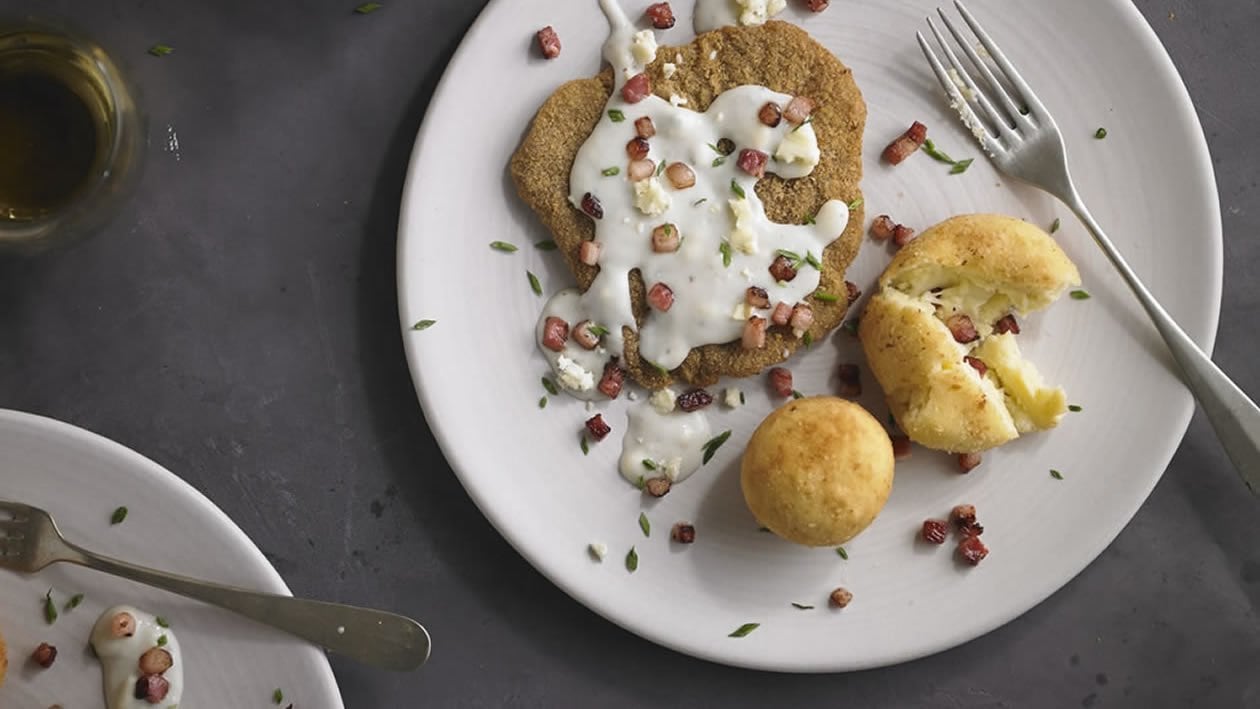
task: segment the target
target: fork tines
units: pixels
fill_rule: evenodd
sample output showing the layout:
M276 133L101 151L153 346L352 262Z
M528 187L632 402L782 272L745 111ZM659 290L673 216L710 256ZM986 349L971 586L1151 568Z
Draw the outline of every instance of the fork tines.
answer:
M1021 139L1017 129L1031 129L1048 117L1044 107L1007 57L959 0L953 3L979 43L979 47L967 39L943 10L938 9L939 18L967 59L964 64L931 17L927 17L927 23L949 66L945 66L922 33L916 33L920 47L949 98L951 108L958 112L964 124L990 156L1002 152ZM977 82L967 64L980 74L983 84ZM982 54L992 60L993 69Z

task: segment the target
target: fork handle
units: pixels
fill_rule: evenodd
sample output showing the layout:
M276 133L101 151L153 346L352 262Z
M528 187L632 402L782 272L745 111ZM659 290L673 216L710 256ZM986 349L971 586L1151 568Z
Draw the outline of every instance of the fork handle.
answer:
M146 568L97 554L63 541L65 548L62 560L135 581L226 609L260 623L309 641L328 650L370 665L390 670L407 671L419 667L429 657L431 641L425 628L410 618L386 612L346 605L257 592L208 582Z
M1185 381L1213 426L1222 445L1243 480L1254 495L1260 496L1260 409L1193 341L1159 303L1129 266L1085 206L1079 195L1074 190L1061 198L1087 227L1096 242L1124 279L1150 317L1181 369Z

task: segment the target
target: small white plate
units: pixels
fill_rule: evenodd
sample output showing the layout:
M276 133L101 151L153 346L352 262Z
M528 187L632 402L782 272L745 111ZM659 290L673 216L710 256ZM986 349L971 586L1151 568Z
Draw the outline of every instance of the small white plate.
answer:
M615 434L583 456L577 439L587 412L580 402L556 397L540 412L540 376L548 371L531 335L543 301L529 291L525 270L539 274L548 295L573 282L558 257L530 246L548 236L513 192L506 165L537 107L564 81L597 73L606 25L595 0L497 1L485 10L453 59L420 131L403 202L398 253L402 325L435 318L433 328L404 334L411 370L429 423L461 482L494 526L535 566L582 603L637 634L685 653L733 665L789 671L851 670L905 661L968 641L1027 611L1077 574L1111 542L1157 483L1186 428L1193 406L1155 332L1081 226L1049 196L998 176L948 110L914 39L937 0L844 0L818 16L793 8L782 17L801 24L853 69L868 105L864 190L868 215L886 213L919 230L954 214L983 211L1013 214L1045 226L1062 219L1057 237L1080 268L1092 300L1069 300L1024 321L1021 345L1050 380L1062 384L1082 410L1048 435L1034 435L986 455L982 467L963 477L950 457L920 450L899 466L891 500L875 524L847 547L847 562L830 549L807 550L759 533L739 494L737 460L748 435L773 406L760 377L743 383L750 405L735 413L713 409L714 429L735 431L713 462L657 503L647 504L615 471L626 400L599 405ZM1194 109L1169 58L1137 10L1128 0L973 0L969 6L1021 69L1060 123L1082 194L1132 265L1198 343L1212 342L1218 317L1222 262L1221 227L1212 166ZM978 506L991 554L978 568L962 568L952 557L952 545L931 549L914 541L920 523L966 501ZM861 359L851 337L839 333L788 362L804 394L833 392L836 363ZM895 169L879 162L880 150L915 119L924 122L941 150L977 160L964 175L919 154ZM891 255L887 246L867 241L849 277L868 289ZM560 59L548 63L535 55L533 33L552 23L565 45ZM691 2L674 2L679 26L661 35L662 44L689 42ZM683 518L696 523L699 540L689 548L670 547L668 530ZM828 593L838 584L853 590L855 601L841 613L827 608ZM863 403L882 419L887 412L875 385L866 375ZM588 542L606 542L612 553L601 565L586 555ZM490 240L512 241L523 248L513 255L491 251ZM637 573L627 573L622 559L633 544L641 560ZM739 640L727 635L746 621L762 625ZM645 539L636 521L643 508L654 525ZM649 2L624 0L633 17Z
M328 660L319 648L212 607L90 570L59 563L33 576L0 570L0 630L7 640L10 664L7 681L0 689L0 707L104 706L101 669L87 642L96 617L110 606L126 603L167 618L178 637L186 659L184 707L272 707L273 691L281 688L286 706L339 709L343 706ZM142 565L260 591L289 594L285 583L247 536L204 496L155 463L118 444L74 426L23 413L0 410L0 497L41 507L53 515L66 538L94 551ZM55 645L59 652L53 667L41 670L28 657L41 641ZM45 622L43 603L50 588L60 615L51 626ZM112 526L110 516L119 505L129 508L124 522ZM81 606L66 610L65 603L76 593L85 594Z

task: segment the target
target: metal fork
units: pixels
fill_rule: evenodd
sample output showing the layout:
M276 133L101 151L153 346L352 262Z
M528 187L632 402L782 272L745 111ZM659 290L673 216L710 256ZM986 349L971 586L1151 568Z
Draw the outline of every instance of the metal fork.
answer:
M430 653L431 640L424 627L410 618L386 612L345 605L263 593L198 580L142 567L89 552L65 540L52 517L44 510L28 505L0 500L0 568L32 574L56 562L69 562L128 579L217 606L324 647L328 650L373 666L402 671L415 669L426 661Z
M1234 382L1230 380L1170 317L1132 270L1087 209L1070 177L1064 143L1054 119L1006 56L959 0L954 2L959 14L996 66L1009 91L942 9L938 9L940 20L989 88L983 90L930 17L926 21L955 75L951 75L921 32L917 33L918 42L950 100L950 104L999 170L1041 188L1059 199L1076 214L1145 309L1182 370L1184 380L1207 415L1232 462L1252 493L1260 497L1260 410ZM961 81L983 116L983 121L956 82Z

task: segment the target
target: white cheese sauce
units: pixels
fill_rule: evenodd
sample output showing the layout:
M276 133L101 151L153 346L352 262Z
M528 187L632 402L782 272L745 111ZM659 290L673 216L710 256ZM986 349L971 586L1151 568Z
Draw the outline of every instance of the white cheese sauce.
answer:
M711 425L703 411L686 412L678 411L662 414L650 405L640 404L627 409L627 424L619 466L622 476L631 483L636 483L642 478L665 476L673 482L683 481L702 466L703 446L712 438ZM652 466L645 465L644 461L650 461Z
M786 5L785 0L697 0L694 15L694 26L697 34L717 29L729 25L761 25L784 9Z
M100 616L92 630L90 643L102 665L107 709L168 709L180 704L184 688L183 671L183 658L178 640L170 627L162 627L155 616L130 606L116 606L107 610ZM170 685L165 697L156 704L135 696L136 685L141 676L140 659L145 652L158 646L168 652L173 662L162 675ZM131 614L135 621L135 631L129 636L115 637L112 630L114 616L123 612Z
M639 352L645 360L667 370L676 368L694 347L738 340L750 315L768 318L769 310L753 311L744 305L749 286L766 289L771 304L801 302L819 286L820 271L802 262L794 281L777 283L768 270L780 250L815 258L845 230L849 216L845 203L829 200L808 226L771 223L754 189L758 179L737 167L740 151L750 148L770 155L766 170L789 180L810 174L821 157L813 127L808 121L798 127L785 120L772 129L758 119L759 110L769 101L785 108L792 98L760 86L741 86L722 93L703 114L651 95L634 104L624 100L621 89L627 78L639 74L655 56L655 44L638 33L616 0L599 0L612 29L603 54L615 71L615 86L600 122L578 153L570 175L570 201L579 209L587 193L599 200L604 216L595 220L599 273L585 294L570 289L558 293L546 304L538 325L538 341L558 379L567 380L566 389L583 399L600 397L574 365L590 373L597 384L605 362L623 353L622 327L636 328L629 287L630 272L638 269L647 288L663 283L674 293L669 311L650 310L639 329ZM683 161L695 173L695 186L676 190L665 173L637 182L630 181L626 144L636 137L635 119L649 117L655 126L647 158L659 166ZM597 350L586 350L570 339L559 354L541 346L542 324L548 316L562 317L571 327L587 319L607 330ZM652 249L652 231L667 223L679 232L681 243L676 252L658 253ZM736 150L724 157L715 148L722 139L733 141ZM612 121L609 111L624 114L624 120Z

